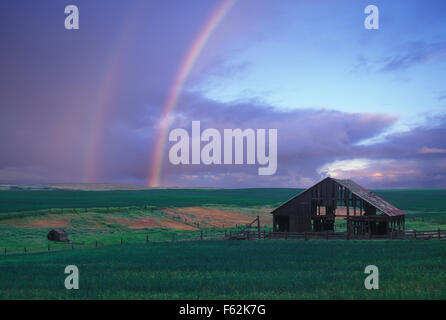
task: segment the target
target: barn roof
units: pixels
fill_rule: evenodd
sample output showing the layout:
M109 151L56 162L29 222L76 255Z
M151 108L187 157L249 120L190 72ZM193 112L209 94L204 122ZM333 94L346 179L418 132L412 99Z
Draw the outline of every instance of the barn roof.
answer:
M338 179L332 179L339 184L348 189L354 194L365 201L372 205L381 211L385 214L389 216L394 216L405 215L405 212L397 208L386 201L377 195L361 186L353 181L348 179L344 180Z
M271 212L273 213L286 204L295 199L300 197L309 190L316 186L320 183L325 180L332 180L344 187L348 189L354 194L358 197L365 201L379 210L385 214L389 216L396 216L405 215L405 212L397 208L386 201L377 195L361 186L353 181L349 179L336 179L328 177L315 185L297 195L280 206Z

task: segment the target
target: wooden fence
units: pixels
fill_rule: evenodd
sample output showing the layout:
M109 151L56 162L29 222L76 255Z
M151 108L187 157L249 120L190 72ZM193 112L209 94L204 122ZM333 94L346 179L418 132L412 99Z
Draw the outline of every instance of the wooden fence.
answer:
M432 239L436 238L441 240L442 238L446 239L446 230L436 229L438 230L406 230L405 233L405 239Z
M314 239L337 240L368 240L391 239L399 240L414 239L424 240L435 239L440 239L438 240L446 239L446 230L436 229L438 230L410 230L394 232L384 235L375 235L371 234L363 235L359 235L347 234L347 232L335 232L331 231L323 232L266 232L264 231L259 233L255 231L239 231L226 233L224 239L229 240L247 240L270 239L302 239L307 240Z
M345 232L335 232L331 231L325 232L277 232L246 230L234 230L230 231L214 230L201 230L190 237L186 238L180 238L173 232L170 240L165 240L161 242L172 241L190 241L213 240L251 240L274 239L297 239L310 240L314 239L337 240L367 240L390 239L398 239L402 240L411 239L424 240L437 239L441 240L446 239L446 230L409 230L391 233L384 235L349 235ZM80 248L97 248L111 245L136 244L139 242L127 242L123 237L115 242L106 244L97 241L86 243L69 242L69 243L50 244L44 249L29 248L25 247L21 250L15 250L11 251L7 247L0 251L0 256L12 254L49 251L72 250ZM144 242L150 243L149 235L147 235Z
M263 231L257 232L259 231L244 230L242 231L230 231L225 233L224 239L229 240L253 240L268 239L271 233L269 232Z

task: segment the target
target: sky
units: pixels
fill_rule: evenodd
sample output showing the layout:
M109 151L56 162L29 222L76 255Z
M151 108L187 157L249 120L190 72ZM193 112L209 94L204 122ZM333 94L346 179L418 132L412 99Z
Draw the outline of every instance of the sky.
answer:
M0 183L117 183L166 187L308 187L326 176L354 180L368 188L446 188L446 35L445 2L433 0L321 0L317 1L285 0L133 0L119 1L91 0L43 1L5 0L0 2ZM206 165L202 164L174 165L169 161L168 153L173 144L166 138L171 130L180 127L191 133L192 121L200 121L202 129L278 129L277 172L270 176L258 176L258 165ZM365 9L369 4L379 7L379 30L369 30L364 27ZM79 10L79 30L67 30L64 25L66 5L76 5Z

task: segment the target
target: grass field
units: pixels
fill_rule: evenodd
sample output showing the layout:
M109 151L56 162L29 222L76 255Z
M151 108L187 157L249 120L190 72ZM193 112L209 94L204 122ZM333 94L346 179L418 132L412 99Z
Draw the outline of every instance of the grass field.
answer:
M139 206L164 207L181 207L211 205L233 206L240 207L265 206L276 206L302 191L302 189L272 189L177 189L102 191L71 191L66 190L44 191L0 191L0 215L14 214L44 209L78 208L77 209ZM446 189L393 189L391 190L375 190L374 192L399 208L413 214L428 217L440 215L446 219Z
M230 190L206 189L173 189L169 190L83 191L0 191L0 298L100 298L211 299L218 298L269 299L274 298L301 299L372 299L377 298L408 299L444 299L446 290L444 267L446 256L446 241L308 241L257 241L243 242L221 241L180 241L198 239L202 231L206 239L247 223L260 216L263 228L272 228L270 210L301 191L297 189L252 189ZM376 190L380 196L407 212L406 229L420 230L446 228L446 190L421 190ZM63 288L63 268L69 264L76 264L81 270L81 290L72 293ZM364 269L367 264L376 264L380 269L381 279L380 290L373 292L363 290ZM49 230L57 227L64 228L75 245L50 242L45 238ZM336 221L338 230L343 228L344 221Z
M5 299L174 299L446 299L446 274L443 269L446 262L446 245L439 241L335 241L271 240L267 241L209 241L153 243L141 245L128 245L40 254L20 255L0 258L0 298ZM68 291L64 288L65 266L75 264L80 270L80 289ZM379 290L364 290L364 268L371 264L378 266L380 275Z
M217 204L244 207L270 205L274 205L284 201L299 193L302 189L155 189L132 191L123 190L115 191L70 191L66 190L44 191L0 191L0 215L15 212L57 208L96 208L142 206L165 207L185 207Z

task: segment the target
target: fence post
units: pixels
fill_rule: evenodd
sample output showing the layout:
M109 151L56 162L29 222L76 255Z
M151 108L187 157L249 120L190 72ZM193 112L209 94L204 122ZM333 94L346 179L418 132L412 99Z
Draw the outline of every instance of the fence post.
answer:
M304 238L306 242L308 239L308 235L306 231L304 234Z
M150 236L146 235L146 243L150 242L149 241L149 237Z
M24 250L25 254L27 252L26 248L25 246Z
M258 239L262 238L261 237L260 223L260 219L258 215L257 217L257 223Z
M416 230L414 230L414 239L416 239Z
M441 240L441 235L440 228L438 228L438 239Z
M263 238L266 239L266 232L267 231L263 230Z
M200 230L200 240L203 240L203 230Z

